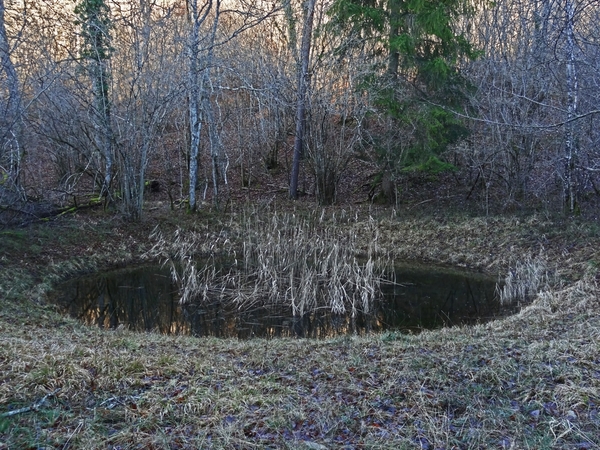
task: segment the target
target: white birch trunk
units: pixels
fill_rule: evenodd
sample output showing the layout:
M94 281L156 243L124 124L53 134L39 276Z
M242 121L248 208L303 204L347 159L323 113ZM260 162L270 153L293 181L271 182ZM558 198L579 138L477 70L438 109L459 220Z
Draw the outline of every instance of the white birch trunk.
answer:
M574 24L575 8L573 0L566 0L565 9L567 23L565 28L566 38L566 56L567 60L566 69L567 99L567 120L565 128L565 177L566 199L570 214L575 211L577 190L575 169L577 157L577 147L576 118L578 111L578 84L576 62L575 47Z
M197 0L190 0L189 7L189 13L191 25L189 45L189 66L188 81L189 85L188 90L190 138L189 169L189 211L195 211L197 207L196 196L196 189L198 173L198 155L200 142L201 128L200 105L200 81L199 66L200 40L199 36L201 20Z

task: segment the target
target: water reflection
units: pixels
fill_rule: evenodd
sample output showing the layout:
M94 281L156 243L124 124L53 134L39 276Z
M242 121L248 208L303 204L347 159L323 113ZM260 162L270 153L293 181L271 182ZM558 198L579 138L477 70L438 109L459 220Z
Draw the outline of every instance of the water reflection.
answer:
M64 310L88 324L94 324L104 328L114 328L122 324L139 331L156 331L169 334L188 334L199 336L236 337L240 338L297 336L319 338L342 334L389 330L417 331L422 329L486 321L499 315L501 311L494 297L495 281L488 278L460 273L411 267L399 267L396 272L396 282L383 285L384 295L369 314L358 313L354 316L333 315L324 309L299 317L291 317L291 309L280 306L258 305L251 310L239 311L233 306L219 303L180 306L176 289L167 270L154 266L145 266L82 277L63 284L56 290L55 300Z
M121 324L126 324L137 330L158 331L162 333L189 334L189 326L181 318L181 307L178 303L178 297L168 271L155 267L141 267L139 268L118 270L79 278L62 284L57 292L57 301L72 316L80 319L89 324L95 324L102 328L115 328Z
M445 270L433 270L421 267L398 267L396 271L396 283L384 286L385 301L376 313L376 319L379 323L378 328L384 329L390 326L397 329L429 329L448 326L479 323L493 319L503 313L495 295L496 281L482 275Z

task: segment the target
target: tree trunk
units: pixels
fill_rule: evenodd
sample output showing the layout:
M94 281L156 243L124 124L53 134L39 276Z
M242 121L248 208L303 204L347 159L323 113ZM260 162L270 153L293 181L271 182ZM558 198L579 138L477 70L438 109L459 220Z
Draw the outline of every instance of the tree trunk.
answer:
M8 90L8 100L4 119L6 128L2 132L0 145L10 149L10 163L8 169L9 180L15 189L20 190L20 185L19 178L22 153L20 145L20 122L21 94L18 75L14 65L11 59L10 50L5 24L5 5L4 0L0 0L0 63L2 71L5 73ZM5 145L8 141L11 145ZM0 153L0 157L5 156Z
M388 73L393 79L397 77L399 65L399 53L395 46L394 40L399 36L399 28L400 10L398 2L401 0L390 0L389 4L390 12L390 34L389 39L390 53L388 59Z
M105 174L103 184L101 190L101 196L109 196L113 173L113 157L114 153L113 144L113 137L111 121L111 112L109 96L108 79L108 68L105 61L99 59L93 62L94 66L92 76L92 80L94 87L94 94L96 101L96 113L97 117L96 124L98 145L105 159Z
M211 100L211 69L214 59L214 48L217 30L220 17L220 0L216 1L215 13L209 41L209 48L206 57L202 80L202 111L207 122L210 147L211 151L211 160L213 184L213 204L218 207L219 201L219 180L221 173L220 163L221 155L221 143L219 133Z
M578 105L578 84L575 51L574 22L575 7L572 0L566 0L565 9L567 23L565 27L566 39L566 56L567 60L566 69L567 99L567 122L565 126L565 180L566 202L570 213L575 212L577 191L575 170L578 153L577 144L576 120Z
M210 0L198 9L198 0L190 0L188 5L192 30L191 28L189 55L190 60L189 77L189 98L190 130L191 138L189 178L190 185L189 190L189 211L197 210L197 204L195 192L197 181L198 155L201 134L202 116L207 120L209 125L208 129L211 148L211 157L213 161L213 180L215 203L218 196L218 175L215 171L214 161L220 158L220 147L215 124L213 122L213 114L210 99L210 71L213 63L217 29L219 22L221 0L216 0L214 7L212 0ZM214 18L208 41L208 45L203 68L198 67L201 50L200 45L200 26L206 19L210 11L214 11Z
M81 51L83 58L88 64L87 69L92 85L92 94L94 98L94 121L96 145L105 160L105 173L101 188L101 196L109 196L113 176L114 154L113 143L114 139L111 121L110 84L110 69L109 64L111 59L112 47L110 32L111 23L109 6L105 0L81 0L74 10L80 22L82 36Z
M196 190L198 171L198 154L199 150L201 129L200 106L200 79L198 66L200 49L199 34L201 19L199 16L198 4L197 0L190 0L188 13L191 24L191 28L189 46L189 66L188 81L189 85L188 90L190 139L189 168L189 203L188 207L189 211L195 211L197 206L196 201Z
M308 72L310 55L314 13L316 0L307 0L302 37L300 57L301 62L298 77L297 100L294 153L290 184L290 198L295 199L298 197L298 184L300 160L302 156L305 126L306 104L309 82L309 76Z

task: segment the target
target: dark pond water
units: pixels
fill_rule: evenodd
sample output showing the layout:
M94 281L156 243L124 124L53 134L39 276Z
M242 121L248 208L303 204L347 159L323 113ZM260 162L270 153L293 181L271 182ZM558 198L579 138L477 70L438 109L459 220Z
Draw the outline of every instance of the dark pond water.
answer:
M171 280L168 270L155 266L145 266L102 273L78 278L61 284L55 292L54 301L72 316L90 324L105 328L114 328L122 324L134 330L158 331L162 333L241 338L290 336L323 337L351 333L377 332L391 330L411 332L448 326L485 322L504 314L495 298L495 280L484 276L437 269L414 267L396 267L396 283L383 284L384 298L375 304L370 314L359 314L354 318L331 315L324 311L311 314L301 318L293 318L290 309L258 307L243 313L219 303L208 305L179 305L176 287Z

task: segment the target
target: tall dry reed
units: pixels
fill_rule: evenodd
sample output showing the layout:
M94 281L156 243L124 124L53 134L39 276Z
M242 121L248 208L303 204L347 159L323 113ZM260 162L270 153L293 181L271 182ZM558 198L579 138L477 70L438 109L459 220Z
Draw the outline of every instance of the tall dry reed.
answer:
M380 285L391 271L392 264L389 256L377 254L377 233L375 228L366 254L360 254L356 233L340 226L335 216L315 215L273 214L269 219L251 210L244 215L241 228L234 232L236 236L231 238L224 233L217 235L206 235L178 230L170 240L157 231L152 235L156 243L150 253L169 265L173 278L179 289L182 303L190 303L224 301L233 304L240 310L263 306L288 306L295 317L324 308L335 314L349 314L354 318L359 311L368 313L381 292Z
M529 257L523 261L518 261L509 270L502 283L497 283L496 292L501 304L518 304L525 303L532 300L536 296L540 290L547 289L550 282L550 272L546 261L544 257L541 255L535 258Z

